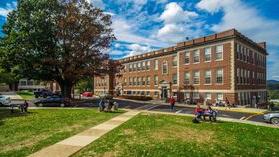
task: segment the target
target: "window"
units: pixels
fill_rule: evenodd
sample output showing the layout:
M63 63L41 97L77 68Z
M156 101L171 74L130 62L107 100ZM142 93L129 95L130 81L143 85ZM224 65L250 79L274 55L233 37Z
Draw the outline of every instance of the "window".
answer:
M146 65L144 60L142 63L142 68L144 71L146 67L144 66Z
M190 62L190 52L188 51L185 52L185 57L184 62L185 64L189 64Z
M193 56L193 62L196 63L200 62L200 54L199 50L196 50L192 53L194 53Z
M193 98L195 99L199 99L200 97L199 93L197 92L193 92Z
M223 94L221 93L217 93L216 96L218 102L221 101L223 101Z
M166 60L162 65L162 72L163 74L167 74L168 72L168 65Z
M133 71L136 71L137 67L137 64L135 62L133 65Z
M132 83L132 78L130 76L129 80L129 84L131 87Z
M191 98L190 97L190 93L189 92L185 92L184 94L184 98L187 99Z
M140 80L138 76L137 79L137 85L140 85Z
M142 77L142 85L145 85L145 77Z
M127 79L125 77L124 82L124 86L128 85L127 84Z
M220 45L216 47L216 60L222 60L223 58L223 45Z
M141 62L138 62L137 65L137 70L141 70Z
M150 85L150 77L148 77L150 76L146 77L146 85Z
M26 86L27 85L27 81L20 81L19 85L20 84L22 86Z
M185 72L184 75L184 84L190 84L190 73L189 72Z
M223 69L218 69L216 73L216 83L223 83Z
M205 70L205 84L211 84L211 70L207 70L206 72Z
M172 82L173 84L177 84L177 74L173 74L172 77Z
M207 100L211 100L211 93L205 93L205 99Z
M159 96L159 92L157 91L155 91L154 94L157 98Z
M154 77L154 85L158 85L158 76L156 74Z
M155 60L154 63L154 70L158 70L158 60Z
M210 48L205 48L205 61L207 62L211 60L211 48L209 47Z
M237 68L237 83L240 83L240 70L241 69Z
M133 69L133 65L131 64L129 64L129 71L131 72Z
M177 55L174 55L172 59L172 64L173 66L177 66Z
M133 80L133 84L135 87L136 83L136 78L134 76Z
M193 81L194 84L199 84L200 80L199 81L200 77L200 73L201 72L197 71L196 72L195 71L193 75L193 79L194 83Z
M142 85L142 78L140 76L138 79L139 85Z
M150 91L147 91L146 94L148 96L150 96Z
M146 69L149 70L150 68L150 61L147 61L146 64Z

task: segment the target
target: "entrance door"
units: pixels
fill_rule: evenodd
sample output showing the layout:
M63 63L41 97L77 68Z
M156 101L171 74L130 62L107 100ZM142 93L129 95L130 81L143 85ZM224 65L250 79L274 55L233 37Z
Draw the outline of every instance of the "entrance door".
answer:
M162 87L162 93L161 98L164 99L168 98L168 92L167 87Z

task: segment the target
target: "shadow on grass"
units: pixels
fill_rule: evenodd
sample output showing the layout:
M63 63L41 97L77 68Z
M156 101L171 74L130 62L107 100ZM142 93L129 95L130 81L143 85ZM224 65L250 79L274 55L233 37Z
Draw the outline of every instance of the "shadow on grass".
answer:
M28 110L28 113L22 113L17 109L12 112L11 111L10 109L0 109L0 126L3 125L4 125L4 119L8 119L12 118L21 117L28 116L32 114L38 114L35 112L29 112Z

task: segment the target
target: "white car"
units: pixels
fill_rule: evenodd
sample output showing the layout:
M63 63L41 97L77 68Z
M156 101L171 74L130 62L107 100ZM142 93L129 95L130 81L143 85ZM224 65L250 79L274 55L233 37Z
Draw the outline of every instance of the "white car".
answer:
M9 106L11 104L11 100L10 97L2 95L0 95L0 106Z

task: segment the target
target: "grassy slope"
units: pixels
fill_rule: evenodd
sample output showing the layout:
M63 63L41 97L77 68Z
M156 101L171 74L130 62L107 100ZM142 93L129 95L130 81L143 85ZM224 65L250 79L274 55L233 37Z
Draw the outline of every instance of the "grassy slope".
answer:
M6 110L0 110L0 156L11 156L15 157L20 156L25 156L34 152L35 152L43 147L53 144L61 140L80 132L97 124L107 120L120 113L100 113L94 109L50 109L48 110L30 110L31 113L27 114L22 114L18 113L12 114Z
M139 116L131 120L93 143L81 151L76 156L146 156L154 157L152 156L178 156L229 156L279 156L279 129L260 127L236 123L223 122L215 123L207 123L193 124L190 117L162 115L139 115Z
M24 100L30 100L34 99L34 95L33 92L23 91L18 91L17 94L21 96Z

